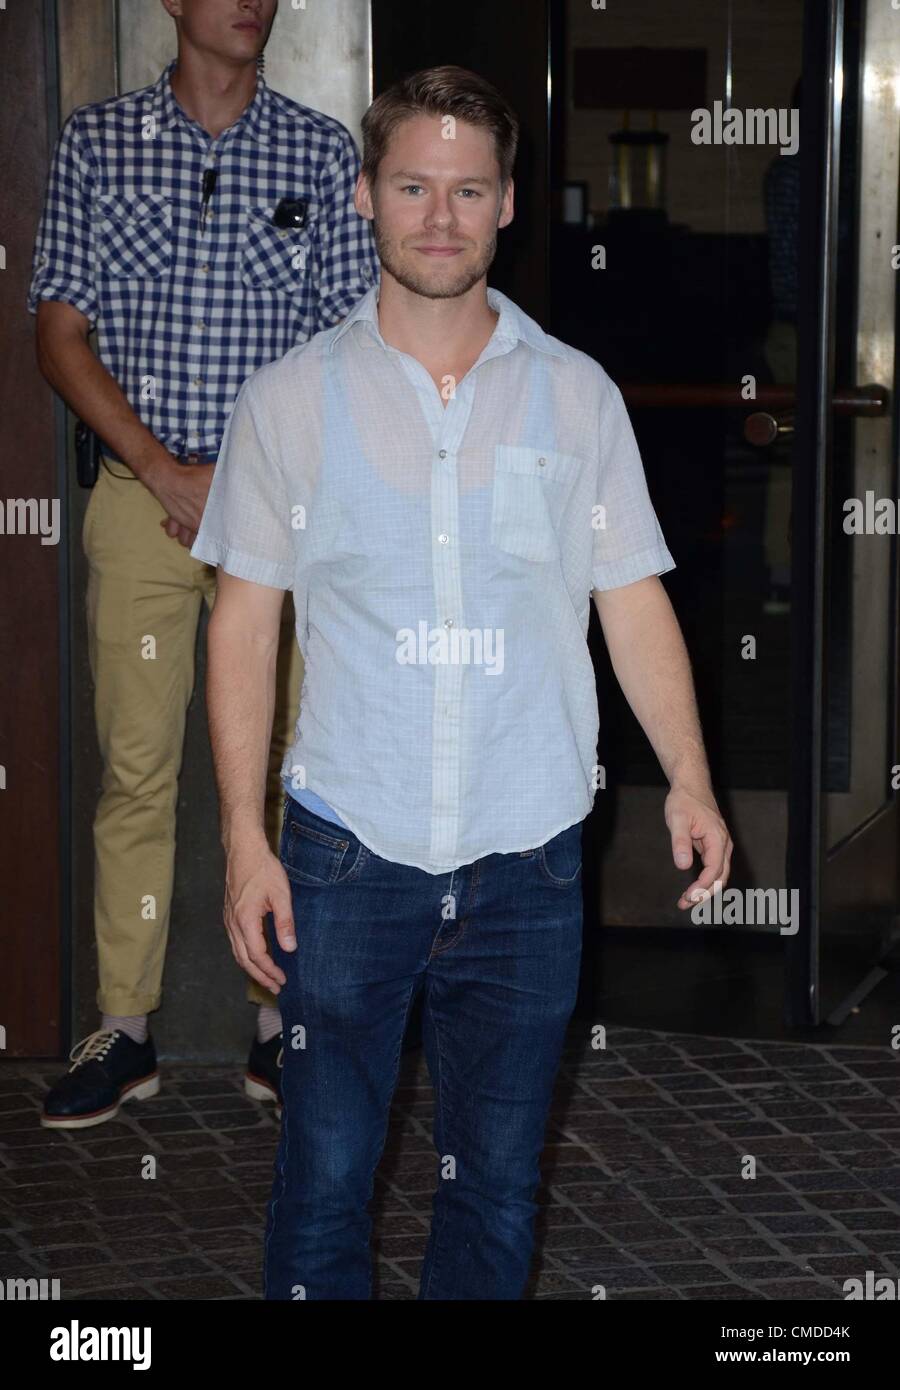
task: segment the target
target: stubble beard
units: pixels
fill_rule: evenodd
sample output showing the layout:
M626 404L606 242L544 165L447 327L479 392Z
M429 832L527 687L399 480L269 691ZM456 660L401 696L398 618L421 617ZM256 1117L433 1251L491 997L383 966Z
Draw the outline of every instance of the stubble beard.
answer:
M403 287L413 293L429 299L449 299L463 296L485 276L495 257L497 244L496 230L485 244L478 262L465 268L455 278L438 285L432 283L423 275L419 276L408 262L402 259L396 244L386 234L375 217L373 227L378 256L382 266Z

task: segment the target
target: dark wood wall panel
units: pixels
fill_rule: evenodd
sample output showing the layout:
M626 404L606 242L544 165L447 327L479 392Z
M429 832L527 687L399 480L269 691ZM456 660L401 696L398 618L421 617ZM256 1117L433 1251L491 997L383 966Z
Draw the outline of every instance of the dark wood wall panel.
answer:
M35 0L0 10L0 176L6 268L0 272L0 322L4 349L0 355L0 499L8 529L9 499L43 499L49 513L54 500L59 504L59 542L45 545L36 533L0 534L0 762L5 770L5 789L0 790L0 915L3 965L0 971L0 1022L6 1030L6 1056L53 1056L60 1053L63 955L60 776L62 715L60 649L61 574L66 556L66 498L59 496L54 400L34 361L34 321L25 308L35 230L42 203L52 137L49 131L44 25L51 8Z

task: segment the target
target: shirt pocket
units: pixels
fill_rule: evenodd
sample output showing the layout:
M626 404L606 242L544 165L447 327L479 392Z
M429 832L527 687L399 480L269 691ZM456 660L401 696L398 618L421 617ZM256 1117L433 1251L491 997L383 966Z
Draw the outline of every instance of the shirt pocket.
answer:
M272 224L273 207L249 207L247 211L241 260L241 277L244 284L251 287L294 293L303 288L309 278L312 253L312 240L308 229L281 229Z
M527 560L539 562L556 559L559 554L558 523L562 508L581 465L577 458L553 450L526 446L496 445L494 451L494 474L491 516L491 542L502 550Z
M101 195L97 201L98 222L97 257L104 274L111 278L159 278L172 264L172 200L162 194L144 193L131 195L111 194Z

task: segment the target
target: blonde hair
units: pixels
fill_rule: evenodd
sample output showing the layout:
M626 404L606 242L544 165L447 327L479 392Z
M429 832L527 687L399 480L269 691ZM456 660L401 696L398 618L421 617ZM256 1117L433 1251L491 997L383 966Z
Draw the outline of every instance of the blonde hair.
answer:
M399 124L419 114L446 116L489 130L493 137L503 186L511 179L518 141L519 123L512 108L492 84L474 72L454 65L445 65L422 70L395 83L374 100L362 119L363 148L362 169L369 181L373 182L392 135Z

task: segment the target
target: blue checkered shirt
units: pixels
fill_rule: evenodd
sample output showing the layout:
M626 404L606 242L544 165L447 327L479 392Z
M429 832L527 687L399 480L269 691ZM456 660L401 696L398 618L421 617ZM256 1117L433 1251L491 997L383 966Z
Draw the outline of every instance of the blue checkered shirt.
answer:
M218 452L230 412L242 382L257 369L341 320L379 277L370 225L352 207L359 155L348 131L337 121L272 91L259 75L255 97L236 122L214 139L179 107L170 84L173 61L153 85L115 99L76 108L64 126L52 162L47 197L37 236L28 306L33 313L42 299L69 302L96 326L98 354L145 425L173 453ZM300 230L276 228L271 218L282 198L303 200L306 222ZM217 174L204 229L200 219L204 171Z

